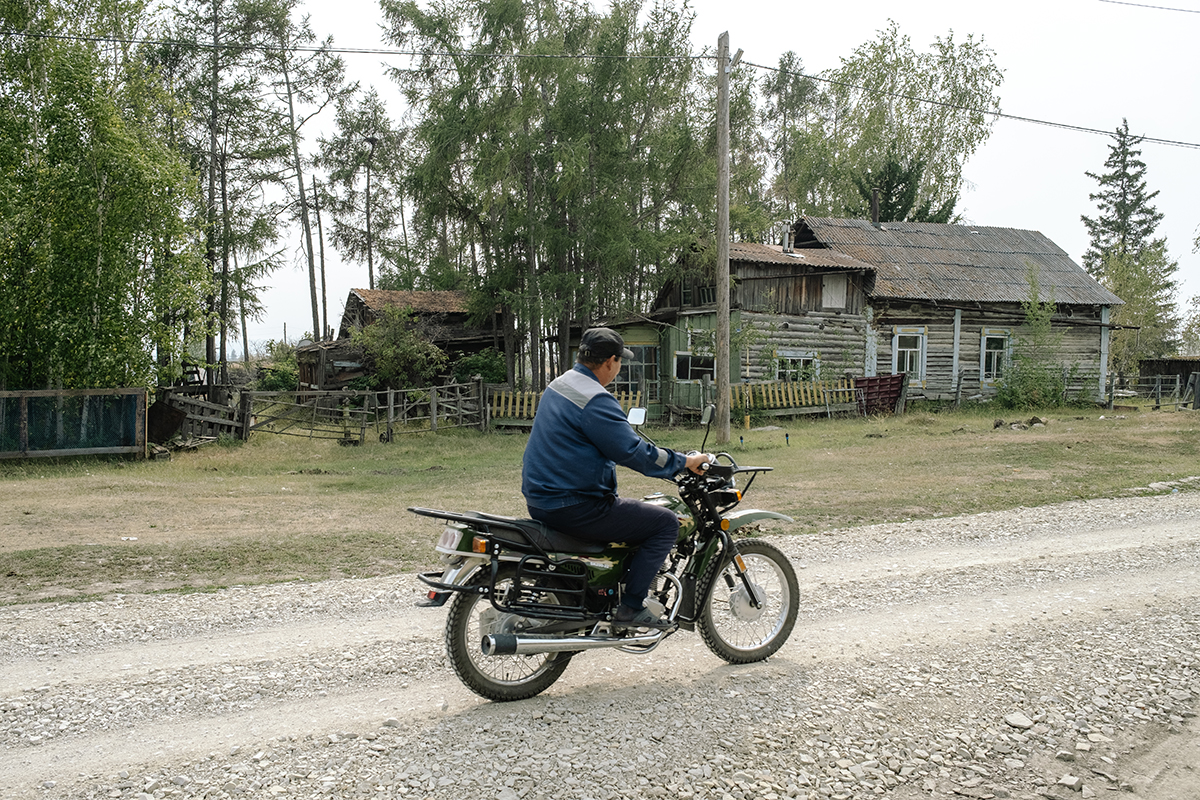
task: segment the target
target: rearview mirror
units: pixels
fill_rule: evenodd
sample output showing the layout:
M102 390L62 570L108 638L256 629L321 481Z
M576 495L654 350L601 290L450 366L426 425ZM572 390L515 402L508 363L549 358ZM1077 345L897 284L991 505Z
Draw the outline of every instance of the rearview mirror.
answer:
M646 408L634 407L628 411L627 418L630 425L636 427L644 424L646 420Z
M711 421L716 407L712 404L708 404L703 408L700 421L700 425L708 425Z

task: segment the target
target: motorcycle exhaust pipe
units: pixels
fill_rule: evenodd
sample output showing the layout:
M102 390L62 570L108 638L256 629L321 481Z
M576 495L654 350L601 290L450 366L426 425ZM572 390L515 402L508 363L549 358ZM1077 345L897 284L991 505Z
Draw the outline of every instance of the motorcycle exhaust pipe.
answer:
M665 631L652 631L648 633L625 637L585 636L564 637L553 634L531 634L527 635L501 634L486 635L482 638L481 647L484 655L518 655L581 651L635 645L647 645L656 643L665 635Z

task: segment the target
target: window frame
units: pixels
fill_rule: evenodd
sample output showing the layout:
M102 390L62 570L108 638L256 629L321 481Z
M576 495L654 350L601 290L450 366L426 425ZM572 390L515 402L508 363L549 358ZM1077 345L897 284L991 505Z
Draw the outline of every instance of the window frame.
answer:
M848 307L849 284L848 274L844 273L829 273L822 276L822 308L837 309L844 309ZM837 292L831 291L837 283ZM838 303L832 301L836 299L841 299ZM829 297L834 293L836 297Z
M815 351L793 350L777 350L774 354L774 363L775 381L790 382L804 380L816 380L820 379L821 363L820 354ZM811 377L802 378L794 377L806 371L811 367ZM786 361L788 366L783 366Z
M715 331L709 329L688 327L686 334L686 349L674 351L673 376L677 382L692 383L700 383L706 373L710 380L715 380ZM688 377L681 377L681 365L684 371ZM706 360L707 366L702 365Z
M646 392L642 399L644 403L656 402L660 399L659 362L659 344L632 344L626 343L626 347L634 353L635 358L632 362L622 359L620 372L614 378L608 389L614 393L623 392L636 392L640 383L644 384Z
M1012 348L1012 333L1011 329L991 328L981 328L980 343L979 372L981 385L990 387L998 384L1007 369L1011 366ZM989 360L988 356L993 353L998 354L1000 358L999 368L993 373L989 373L987 369ZM1004 346L999 350L987 350L987 344L989 340L1003 340Z
M926 379L928 340L927 326L915 326L905 327L897 326L893 328L891 355L891 367L893 375L906 371L910 376L909 380L924 386ZM916 371L906 369L900 370L900 338L914 336L918 338L918 348L904 348L904 353L916 353L917 367Z

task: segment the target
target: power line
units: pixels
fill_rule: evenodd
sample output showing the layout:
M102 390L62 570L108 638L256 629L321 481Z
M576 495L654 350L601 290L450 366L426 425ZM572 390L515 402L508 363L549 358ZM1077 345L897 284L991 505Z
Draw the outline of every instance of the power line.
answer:
M1111 137L1114 132L1105 130L1034 118L1008 114L1002 112L976 108L894 92L869 88L843 81L800 73L796 73L747 61L742 61L748 66L781 74L859 90L873 94L878 94L951 109L988 115L998 119L1004 119L1035 124L1078 132L1101 135ZM1144 142L1191 149L1200 149L1200 143L1195 143L1140 135L1139 139Z
M0 35L40 39L109 44L169 45L204 49L238 49L268 52L326 52L335 54L459 58L528 59L653 60L714 60L716 55L623 55L512 53L458 53L431 51L412 51L383 48L312 47L296 45L286 46L223 44L164 39L143 39L38 33L3 30ZM1095 135L1112 136L1111 131L969 107L931 99L873 89L829 78L792 72L743 60L748 67L815 81L952 109L983 114L999 119L1005 119ZM1189 149L1200 149L1200 143L1145 136L1140 136L1142 142ZM1129 5L1142 5L1119 0L1099 0L1105 2ZM1163 10L1190 11L1186 9L1167 9ZM1164 8L1156 6L1143 6L1149 8Z
M41 33L9 30L0 30L0 35L37 39L105 44L148 45L155 46L166 45L205 50L222 50L226 49L260 51L265 53L284 52L348 54L353 55L384 55L418 57L524 59L649 60L711 60L716 56L696 55L663 55L545 54L541 53L465 52L412 51L384 48L321 47L297 45L249 44L232 42L219 44L189 40L130 38Z
M1172 11L1187 13L1196 13L1200 14L1200 10L1167 7L1129 2L1122 0L1099 0L1102 2L1157 10Z

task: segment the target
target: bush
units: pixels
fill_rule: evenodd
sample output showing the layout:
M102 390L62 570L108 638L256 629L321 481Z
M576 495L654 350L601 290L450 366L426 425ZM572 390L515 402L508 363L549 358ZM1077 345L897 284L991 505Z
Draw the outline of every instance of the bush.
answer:
M254 387L256 391L265 391L282 392L295 391L298 387L299 372L295 347L282 340L269 340L263 349L264 360L259 362Z
M1058 407L1064 403L1066 383L1063 369L1056 359L1064 335L1052 329L1052 319L1056 311L1055 302L1041 300L1036 268L1030 263L1027 275L1030 289L1028 299L1021 304L1025 319L1024 334L1016 339L1012 359L998 385L996 403L1003 408L1017 410Z
M295 391L298 387L298 371L297 367L275 366L260 366L259 375L255 383L256 391L279 392L286 392Z
M419 329L419 322L407 309L388 307L383 310L377 321L351 334L351 342L361 349L373 375L379 380L376 388L395 388L399 389L428 384L445 365L447 358L444 352L430 341Z
M469 382L476 375L480 375L484 383L504 383L507 378L507 370L504 356L497 349L489 347L481 352L460 358L455 364L453 370L453 374L455 382L464 383Z

